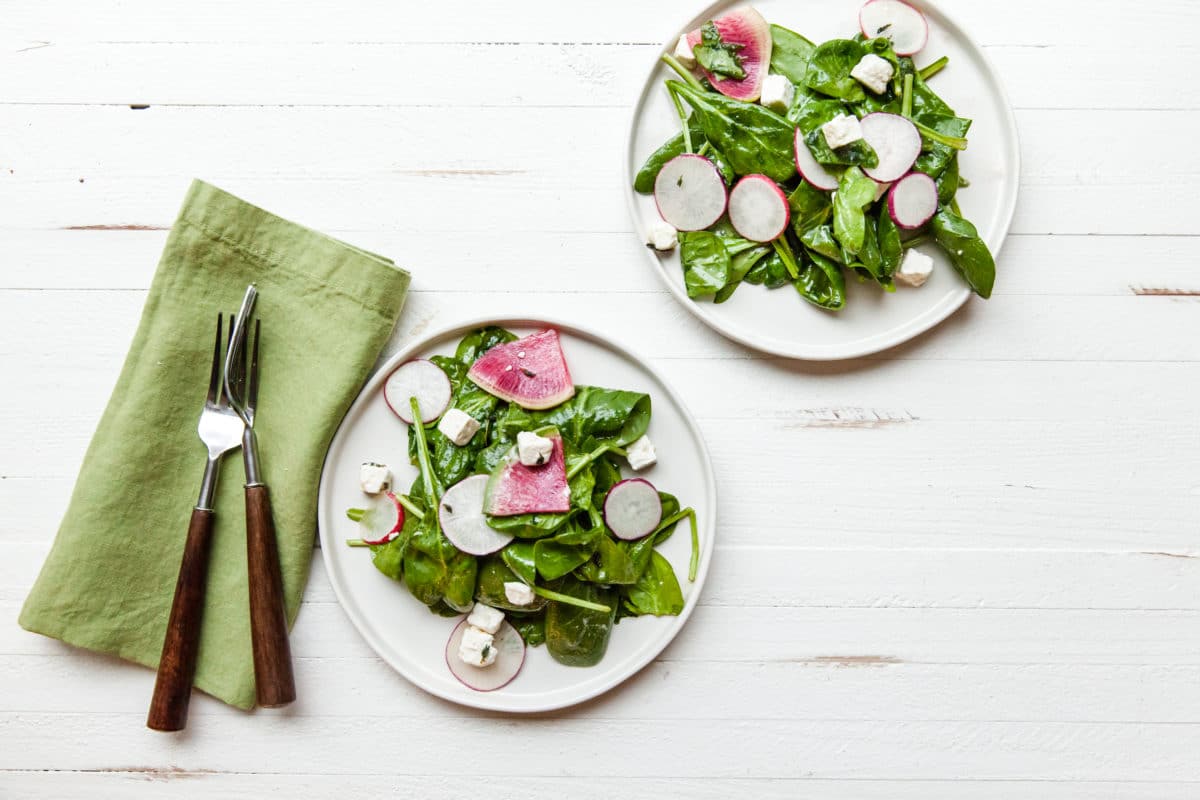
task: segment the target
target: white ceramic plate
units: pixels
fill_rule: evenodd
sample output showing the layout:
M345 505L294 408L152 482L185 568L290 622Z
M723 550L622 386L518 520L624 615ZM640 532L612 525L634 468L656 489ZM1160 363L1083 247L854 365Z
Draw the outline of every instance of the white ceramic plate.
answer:
M679 398L643 360L597 334L560 322L527 320L480 320L459 325L424 338L393 356L368 382L348 412L332 442L324 464L318 499L318 524L324 562L336 595L356 628L379 655L410 681L439 697L478 708L517 712L545 711L578 703L611 689L652 661L677 634L696 606L712 556L716 514L715 483L709 455L696 423ZM407 426L386 407L382 394L382 382L395 367L413 358L452 353L464 334L485 324L498 324L522 336L550 326L559 329L567 362L576 383L647 392L652 398L652 418L648 432L658 451L659 463L640 474L697 510L702 552L696 582L686 581L691 539L686 522L659 549L676 570L687 603L680 616L627 618L614 627L606 655L598 665L588 668L565 667L551 659L544 646L528 649L526 662L517 678L500 690L483 693L466 688L451 675L444 660L444 646L459 618L436 617L401 585L375 570L368 549L346 547L344 539L357 537L356 526L345 517L346 508L362 506L366 499L357 482L360 463L370 460L391 464L397 486L408 487L418 474L407 458Z
M846 307L838 312L823 311L801 299L790 286L769 291L757 286L741 286L725 304L687 298L678 253L659 254L647 248L647 256L677 299L709 326L744 345L781 356L818 360L850 358L877 352L907 341L941 322L965 303L971 293L935 245L921 248L936 259L933 276L921 289L899 287L891 295L848 276ZM998 255L1013 216L1018 192L1019 152L1015 119L998 75L979 48L946 14L929 2L914 2L925 14L931 27L928 45L915 57L919 67L947 54L951 63L929 83L961 115L973 119L969 148L960 155L961 174L972 183L957 196L964 215L974 223L994 255ZM638 235L643 237L649 220L658 218L652 196L638 194L632 190L633 177L649 155L679 130L678 118L662 82L675 75L656 56L635 108L625 158L625 186ZM810 0L800 3L777 0L762 0L752 3L768 21L787 27L818 43L834 38L849 38L858 32L858 12L863 0ZM744 3L717 2L680 27L663 46L672 48L680 33L691 29ZM1000 268L997 282L1005 280Z

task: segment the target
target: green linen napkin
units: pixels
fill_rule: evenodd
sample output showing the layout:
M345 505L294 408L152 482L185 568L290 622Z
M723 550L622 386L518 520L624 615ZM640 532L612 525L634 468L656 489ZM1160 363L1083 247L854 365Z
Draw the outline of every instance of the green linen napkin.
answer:
M217 313L235 313L248 283L259 285L258 315L261 319L261 388L256 422L265 482L271 489L289 622L298 611L314 545L318 483L325 453L336 429L390 335L405 299L410 275L389 261L271 214L201 181L194 181L168 239L120 377L88 449L60 530L18 620L25 629L155 668L158 662L191 511L196 501L206 453L195 431L208 384ZM255 702L248 605L242 458L238 449L224 458L215 506L216 515L196 686L232 705L249 709Z

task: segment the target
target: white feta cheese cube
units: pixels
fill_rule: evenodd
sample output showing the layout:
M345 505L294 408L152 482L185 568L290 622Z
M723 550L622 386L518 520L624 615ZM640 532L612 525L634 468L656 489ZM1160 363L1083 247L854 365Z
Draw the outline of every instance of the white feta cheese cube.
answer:
M368 494L376 494L390 489L392 477L390 470L387 465L371 462L363 462L360 467L360 484L363 491Z
M656 452L653 444L648 436L644 435L626 447L626 455L628 463L631 469L638 471L656 464Z
M660 251L667 251L675 248L678 243L677 230L671 225L660 218L655 218L647 221L646 244Z
M887 89L894 72L893 65L888 61L873 53L868 53L859 61L851 71L850 75L876 94L883 94Z
M696 61L692 47L689 43L687 33L680 36L673 52L674 57L687 69L692 69L696 67Z
M494 645L494 638L492 634L472 626L468 626L464 632L458 651L458 656L464 663L478 667L485 667L490 665L496 660L497 651Z
M820 127L830 148L835 149L859 140L863 138L860 121L852 115L841 114Z
M784 115L788 110L794 98L795 89L791 81L782 75L774 74L769 74L764 80L761 91L760 101L761 105Z
M931 274L933 267L933 258L915 249L907 250L898 269L893 276L895 283L916 287L923 285Z
M465 446L480 428L480 423L472 417L461 410L453 407L445 413L438 424L438 430L457 446Z
M532 588L524 583L519 581L511 581L503 584L506 599L515 606L527 606L532 604L536 597Z
M518 433L517 440L518 457L524 466L539 466L546 463L551 457L554 445L552 440L532 432L523 431Z
M502 611L482 603L476 602L467 620L468 624L490 634L495 634L506 617Z

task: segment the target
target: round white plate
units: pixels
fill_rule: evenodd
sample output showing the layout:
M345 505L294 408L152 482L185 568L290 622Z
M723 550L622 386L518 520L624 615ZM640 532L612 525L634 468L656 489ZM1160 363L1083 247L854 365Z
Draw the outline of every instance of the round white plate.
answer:
M936 260L931 280L918 289L899 287L891 294L847 276L847 306L839 312L823 311L805 301L789 286L770 291L756 286L742 285L724 305L687 298L678 252L659 254L647 247L647 256L677 299L711 328L744 345L785 357L819 360L852 358L884 350L908 340L933 327L962 306L971 293L935 245L920 248ZM913 2L925 13L930 25L929 43L916 58L919 67L947 54L950 64L929 83L960 115L973 119L969 148L960 155L961 174L972 184L958 193L959 206L997 257L1013 216L1018 192L1019 152L1015 119L999 78L983 53L952 19L930 2ZM649 155L679 130L679 120L662 82L675 74L659 62L657 53L634 111L625 158L625 186L638 235L643 237L649 220L658 219L652 196L638 194L632 190L633 177ZM863 0L808 0L802 3L779 0L762 0L752 3L768 21L787 27L818 43L833 38L849 38L858 32L858 12ZM679 35L744 3L726 1L714 4L680 27L663 46L672 49Z
M715 481L709 455L698 427L680 399L643 360L596 333L558 322L525 320L475 320L428 336L398 352L371 378L349 410L333 440L324 464L318 499L318 526L324 562L335 592L350 619L374 650L407 679L436 696L477 708L517 712L534 712L562 708L594 697L623 682L655 658L677 634L695 608L712 558L716 510ZM344 539L357 537L356 526L345 517L346 508L362 506L366 499L358 484L359 465L365 460L390 464L397 486L408 487L418 474L407 458L407 426L387 408L382 395L383 380L396 366L411 359L452 353L464 334L488 323L503 326L521 336L549 327L558 328L567 362L575 383L647 392L652 398L652 418L648 432L657 448L659 463L639 474L697 511L702 554L696 582L687 582L691 535L685 521L660 549L678 575L687 605L679 616L626 618L614 627L606 655L597 666L586 668L565 667L552 659L544 646L528 649L526 662L516 680L494 692L478 692L464 686L451 675L444 660L444 646L459 618L436 617L403 586L375 570L368 549L346 547Z

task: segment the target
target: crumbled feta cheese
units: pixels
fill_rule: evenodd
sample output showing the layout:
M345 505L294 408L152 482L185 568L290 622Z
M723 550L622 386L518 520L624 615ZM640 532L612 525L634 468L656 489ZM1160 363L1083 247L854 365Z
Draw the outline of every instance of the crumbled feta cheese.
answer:
M916 287L923 285L931 274L933 266L933 259L914 248L907 250L898 269L893 276L895 283Z
M893 64L873 53L868 53L859 61L851 71L850 75L876 94L883 94L887 89L894 72Z
M371 462L363 462L360 467L360 482L362 490L368 494L377 494L390 488L392 476L388 465Z
M794 98L795 89L791 81L782 75L770 74L764 80L761 91L760 104L783 115L788 111Z
M686 32L680 36L675 47L673 54L676 59L687 69L694 69L697 64L692 46L689 44Z
M648 436L643 436L631 443L626 449L626 457L631 469L638 471L656 464L656 452L653 444Z
M863 136L859 120L852 115L841 114L820 127L830 148L835 149L862 139Z
M660 251L667 251L675 248L678 243L677 230L671 225L660 218L656 218L648 221L645 240L648 246Z
M467 619L468 624L486 632L490 634L495 634L504 620L504 612L477 601Z
M438 430L457 446L465 446L480 428L480 423L472 417L461 410L456 408L452 408L444 414L438 425Z
M494 645L494 638L492 634L473 626L468 626L464 632L458 651L458 656L464 663L478 667L487 667L496 661L497 651Z
M503 586L506 599L515 606L527 606L532 604L535 599L535 595L531 587L522 582L516 581L503 583Z
M523 431L518 433L517 440L518 457L521 463L526 466L538 466L546 463L551 457L554 445L552 440L532 432Z

